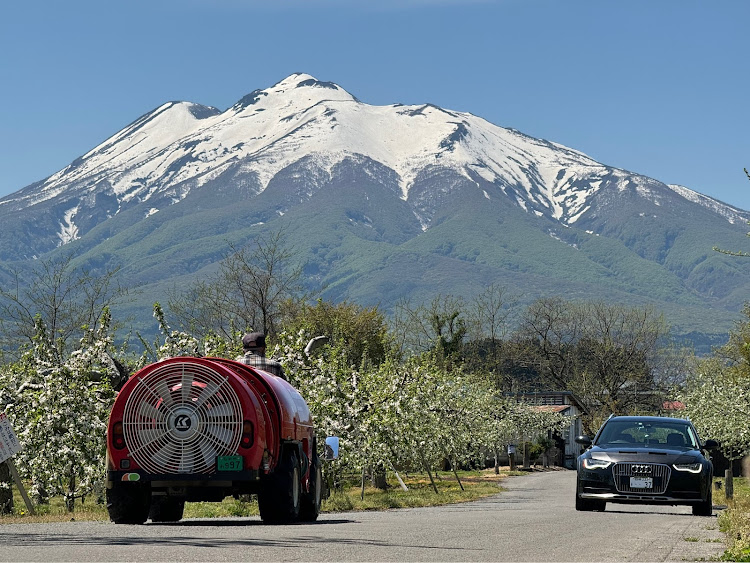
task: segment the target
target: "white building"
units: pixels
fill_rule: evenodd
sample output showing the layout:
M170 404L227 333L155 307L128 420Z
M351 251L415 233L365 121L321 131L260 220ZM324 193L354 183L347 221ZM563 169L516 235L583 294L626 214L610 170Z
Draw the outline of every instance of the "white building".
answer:
M517 400L532 405L541 410L558 412L570 417L570 424L559 436L549 436L558 442L558 452L556 458L552 460L552 464L574 469L576 465L576 459L580 453L581 446L575 443L575 437L582 433L581 416L588 413L580 400L571 391L550 391L546 392L522 393L513 395Z

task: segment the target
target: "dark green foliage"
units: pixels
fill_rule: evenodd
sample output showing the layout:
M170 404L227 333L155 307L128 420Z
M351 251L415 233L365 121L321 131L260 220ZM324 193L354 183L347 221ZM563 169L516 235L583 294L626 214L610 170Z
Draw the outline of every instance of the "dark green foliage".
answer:
M314 305L303 304L288 312L284 327L289 332L295 334L301 330L311 336L327 336L329 344L337 350L345 364L358 367L365 361L377 365L384 361L390 350L387 324L383 315L376 307L368 308L346 302L336 304L319 299Z

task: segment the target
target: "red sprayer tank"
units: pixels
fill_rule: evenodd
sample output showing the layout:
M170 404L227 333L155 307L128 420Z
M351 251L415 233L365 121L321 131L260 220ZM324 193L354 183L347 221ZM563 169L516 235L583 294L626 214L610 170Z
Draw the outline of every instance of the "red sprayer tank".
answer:
M281 378L235 361L217 358L176 357L147 366L130 377L119 393L110 415L107 440L107 505L111 519L118 523L142 523L149 518L155 521L175 521L181 519L185 501L219 501L228 496L257 494L262 520L271 522L310 521L317 519L323 490L321 470L309 408L297 390Z

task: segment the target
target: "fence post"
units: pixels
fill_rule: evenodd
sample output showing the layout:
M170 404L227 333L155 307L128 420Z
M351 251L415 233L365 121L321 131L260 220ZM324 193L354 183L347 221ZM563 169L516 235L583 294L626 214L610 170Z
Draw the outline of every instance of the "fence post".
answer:
M35 511L33 505L30 500L27 494L19 475L15 466L11 459L5 461L8 467L18 489L23 499L27 509L31 515L35 515Z

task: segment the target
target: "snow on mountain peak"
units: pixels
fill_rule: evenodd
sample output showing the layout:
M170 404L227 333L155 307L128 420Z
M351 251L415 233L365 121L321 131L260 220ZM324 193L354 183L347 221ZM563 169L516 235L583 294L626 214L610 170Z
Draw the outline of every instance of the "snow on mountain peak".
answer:
M290 88L304 88L308 87L313 88L320 88L345 92L345 90L338 85L332 82L328 82L320 81L311 75L303 73L294 73L276 84L271 89L275 91L278 91Z
M256 90L245 96L231 108L234 112L242 111L251 106L253 111L270 109L269 107L287 106L308 103L316 103L326 100L333 100L356 101L356 98L334 83L330 82L323 82L308 74L296 73L280 81L271 87L263 90Z
M570 225L586 211L605 176L626 179L627 173L600 164L579 151L495 125L472 114L448 110L429 104L375 106L363 103L335 83L322 81L308 74L295 73L266 89L251 92L225 111L188 102L168 102L147 113L61 171L44 181L40 188L16 198L39 201L58 196L73 185L79 194L107 188L122 203L148 200L155 194L168 192L172 203L184 198L190 190L211 180L232 166L241 165L243 172L255 173L262 191L279 171L306 156L322 170L330 173L334 166L348 157L367 157L397 172L402 198L407 201L411 187L423 169L434 165L451 169L473 182L477 176L498 186L531 213L548 215Z
M44 182L35 197L48 200L75 183L86 192L106 186L123 202L148 200L153 195L189 181L193 187L202 185L236 163L242 162L243 170L257 174L261 191L280 170L307 155L321 168L328 171L347 157L367 157L394 170L399 176L402 199L408 199L410 189L422 169L437 164L472 179L472 174L511 187L536 211L541 211L562 220L573 221L585 208L587 197L581 197L580 185L572 186L579 176L590 176L591 168L606 169L580 152L494 125L472 114L447 110L430 104L375 106L365 104L333 82L321 81L309 74L299 73L290 75L269 88L251 92L226 111L187 102L169 102L149 112ZM192 188L188 187L175 192L174 201L179 201Z
M728 205L683 186L674 184L668 184L669 188L687 200L701 205L710 209L726 219L730 224L747 223L750 219L750 214L732 206Z

